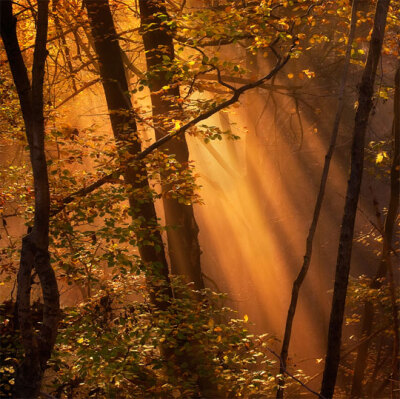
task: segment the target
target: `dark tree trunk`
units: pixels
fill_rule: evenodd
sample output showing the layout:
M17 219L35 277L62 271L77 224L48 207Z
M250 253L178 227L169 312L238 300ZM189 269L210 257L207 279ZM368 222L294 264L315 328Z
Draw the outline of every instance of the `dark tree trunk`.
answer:
M382 279L390 272L391 266L391 253L393 249L393 234L398 214L400 190L400 85L400 68L396 70L395 83L394 110L393 136L394 142L394 147L390 178L391 182L389 206L384 225L383 240L382 258L375 276L370 285L370 289L379 289L383 283ZM352 398L363 398L363 380L368 356L369 340L359 347L356 360L351 393ZM363 316L361 323L361 333L360 340L370 335L372 331L374 318L374 307L372 302L365 302ZM398 337L399 331L396 303L392 304L394 311L394 350L391 381L395 384L398 379L398 354L399 350ZM399 392L392 388L394 395L399 395ZM393 281L390 281L390 285L393 285Z
M13 15L11 0L2 0L1 5L1 34L20 101L30 153L30 158L33 172L35 199L35 211L33 229L23 238L18 279L17 301L19 324L24 352L24 359L17 371L14 394L18 398L35 398L39 395L43 374L55 343L59 313L59 294L55 274L50 264L50 259L48 250L49 238L50 197L44 143L45 129L43 111L43 87L45 62L47 55L46 45L47 41L48 17L48 11L49 1L43 0L38 2L38 13L37 26L32 73L32 86L29 80L27 70L22 57L16 33L16 19ZM31 274L34 269L39 277L44 302L42 323L38 333L33 328L30 298L31 284Z
M316 231L325 195L326 186L328 179L331 161L335 148L340 125L341 117L344 109L345 91L350 62L352 46L355 34L357 20L358 0L353 0L349 34L348 41L344 63L344 70L342 74L339 90L338 102L329 147L326 155L315 206L313 216L306 241L306 249L303 261L302 266L293 284L290 303L287 315L283 341L280 355L281 359L280 366L280 373L283 377L286 368L289 351L289 346L291 338L292 328L297 306L300 289L308 273L311 262L314 238ZM284 378L281 378L277 392L277 399L283 398L284 392Z
M101 77L110 115L113 131L120 148L120 158L123 167L124 159L131 158L141 152L141 146L137 131L134 112L132 108L119 45L115 28L109 5L107 0L86 0L85 4L87 9L95 46L99 61ZM137 201L132 193L129 198L132 215L136 222L140 220L142 224L136 232L139 240L138 246L141 258L145 264L147 281L152 294L153 303L161 309L166 309L172 296L168 272L168 266L165 255L160 232L154 229L158 223L153 201L150 192L145 166L136 161L134 166L128 166L124 175L126 182L137 192L148 192L147 201ZM209 376L213 374L212 368L206 366L213 362L202 354L201 346L192 343L188 345L184 340L179 348L173 348L161 347L163 355L176 366L179 372L192 372L199 375L198 384L204 397L215 397L215 395L208 395L209 392L216 393L216 388ZM153 245L143 245L140 241L150 241L158 245L159 250ZM183 363L189 366L182 368Z
M87 10L95 47L98 58L101 78L109 112L113 133L117 142L121 165L125 166L126 160L141 152L141 142L138 135L136 121L129 94L127 82L117 35L109 5L107 0L86 0L85 5ZM135 231L139 252L145 267L146 275L152 299L155 305L164 309L166 308L165 296L172 298L172 293L169 278L169 271L160 231L156 228L158 223L147 175L144 163L136 162L134 166L129 166L125 169L124 176L126 182L130 187L129 201L132 218L138 223ZM140 195L140 199L134 198Z
M171 66L174 59L174 48L172 34L168 24L169 20L164 20L168 15L164 3L151 0L139 0L143 41L148 71L156 139L160 139L171 127L171 118L174 113L179 120L180 112L177 101L180 95L178 84L171 82L173 75ZM201 252L198 237L199 230L194 215L193 206L180 203L175 199L164 196L163 200L166 223L169 227L167 231L168 247L172 274L185 276L187 280L194 282L195 290L204 288L200 262L200 256ZM172 140L161 148L166 153L173 154L183 170L188 167L189 153L186 140L184 136ZM162 87L170 87L164 91Z
M393 129L394 141L393 159L391 170L391 192L388 210L385 221L384 230L383 257L386 261L389 274L389 281L391 294L391 298L393 321L393 338L394 342L393 347L391 384L392 390L392 399L400 399L400 382L399 378L400 370L400 362L399 358L400 346L399 308L396 295L396 285L394 275L393 267L391 263L391 254L393 250L394 241L393 239L396 222L398 215L400 196L400 66L398 66L395 77L394 119Z
M381 52L390 0L378 0L368 56L359 90L358 108L356 113L351 158L351 170L347 190L339 243L334 290L328 336L327 353L321 389L321 395L327 398L332 398L334 391L340 359L340 351L343 322L351 258L355 221L363 171L365 137L369 116L372 106L372 99L377 68Z

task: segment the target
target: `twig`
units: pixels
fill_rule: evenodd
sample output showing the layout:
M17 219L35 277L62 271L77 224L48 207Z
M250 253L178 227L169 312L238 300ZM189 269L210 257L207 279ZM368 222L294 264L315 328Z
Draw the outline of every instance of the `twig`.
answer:
M282 359L275 351L268 347L265 348L271 353L278 359L279 359L281 371L287 375L298 383L311 393L315 395L321 399L326 399L326 398L317 392L313 390L304 383L299 379L287 371L286 367L283 365L283 361Z

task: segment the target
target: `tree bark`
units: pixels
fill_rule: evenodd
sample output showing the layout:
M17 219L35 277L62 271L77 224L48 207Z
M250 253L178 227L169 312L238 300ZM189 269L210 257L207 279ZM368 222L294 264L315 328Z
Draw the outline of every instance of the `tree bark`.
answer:
M173 82L173 72L174 49L172 33L168 25L169 17L164 3L152 0L139 0L143 43L146 57L150 88L156 139L164 137L164 132L173 127L171 116L175 114L178 120L181 113L177 101L180 96L179 84ZM194 289L200 289L205 288L201 271L200 256L201 252L198 237L199 230L194 215L193 206L180 203L175 199L164 196L163 201L166 222L167 226L168 250L172 274L185 276L187 280L194 282ZM173 139L172 141L160 148L168 154L173 154L180 165L181 172L188 168L189 152L185 136ZM164 185L164 190L169 188Z
M47 54L46 48L48 25L48 8L50 3L46 0L38 1L38 7L37 28L32 73L32 86L29 79L26 67L23 60L16 33L16 19L13 15L11 0L2 0L1 5L1 34L6 51L10 67L17 90L22 111L29 148L34 182L35 204L34 224L30 232L23 238L18 279L17 301L19 324L24 352L24 358L16 373L14 397L19 398L35 398L39 395L43 374L55 343L59 314L59 293L55 274L50 264L50 258L48 249L49 239L50 195L44 144L45 126L43 111L43 88L45 65ZM43 318L38 334L35 330L32 321L32 315L30 299L31 285L31 275L33 268L38 274L43 295Z
M327 352L321 390L321 395L326 398L332 398L334 391L340 359L340 350L344 313L350 267L355 221L363 171L365 137L369 116L372 106L372 99L377 68L381 52L390 0L378 0L369 51L359 90L358 105L355 121L351 157L351 169L347 189L344 212L341 229L336 269L335 281L328 335Z
M85 4L87 9L95 46L99 60L101 77L110 115L113 132L119 145L119 153L122 166L125 160L132 160L136 155L141 153L141 145L136 126L135 117L128 93L128 85L126 79L120 50L114 24L109 5L107 0L86 0ZM157 228L157 219L153 201L150 192L146 169L142 162L135 162L134 166L125 165L124 178L131 187L133 193L147 193L147 201L137 201L134 194L129 195L129 199L133 220L142 222L135 232L139 240L138 245L140 255L145 265L145 272L153 304L162 310L166 310L173 298L168 272L168 265L166 259L160 231ZM202 354L202 346L193 342L188 345L183 339L178 348L171 348L161 345L161 352L168 362L172 362L180 374L195 372L198 376L198 386L204 397L216 397L217 388L213 381L213 369L207 366L212 364L212 360ZM149 241L157 245L147 245L140 243ZM189 365L182 368L183 364Z
M131 102L117 34L109 5L107 0L86 0L85 2L99 64L101 78L109 112L110 119L114 136L117 142L121 167L130 158L141 152L141 142L138 134L134 111ZM161 234L157 227L158 223L144 162L138 162L131 166L127 166L124 170L124 179L130 187L129 201L132 218L136 224L135 232L139 253L144 264L147 281L153 303L162 309L167 309L168 298L172 298L172 292L170 284L168 264L166 258ZM141 196L140 200L134 197Z
M400 338L399 311L399 307L397 303L396 292L396 287L393 268L391 262L391 253L393 250L393 239L395 226L398 214L400 199L400 66L399 64L395 77L394 119L393 129L394 141L393 160L391 170L391 192L389 205L384 227L384 241L383 256L388 264L390 291L391 289L391 296L393 320L393 330L394 340L392 362L392 373L391 377L392 399L400 399L400 387L399 370L400 362L399 358L400 346Z
M393 133L394 137L394 147L390 178L391 182L390 197L388 211L385 219L383 235L383 247L381 260L375 276L370 285L370 289L380 289L383 283L382 279L387 275L388 267L390 264L390 260L393 242L393 233L398 213L400 189L399 185L400 171L399 167L400 157L399 153L400 141L400 68L396 71L395 82L394 113ZM369 342L365 342L358 350L356 360L352 384L351 397L355 398L359 398L363 397L363 381L368 355ZM370 335L373 327L374 313L374 304L367 301L364 305L363 316L361 322L361 328L360 339ZM397 370L395 365L394 370Z
M370 285L370 289L378 289L382 287L383 283L382 279L386 276L389 270L389 282L391 293L393 313L394 341L392 369L392 393L394 396L399 395L399 387L395 390L395 385L398 381L399 330L398 311L395 298L394 282L392 274L391 255L393 244L393 240L394 230L398 214L400 190L400 86L400 67L398 67L395 77L394 114L393 132L394 146L393 157L390 176L390 197L388 209L383 228L383 245L381 261L375 276ZM359 398L363 397L363 381L368 355L369 342L365 342L358 350L352 384L351 397L355 398ZM372 330L374 318L374 307L372 302L365 302L361 325L361 339L370 334Z
M349 34L348 41L344 63L344 70L341 79L339 90L338 102L328 151L326 155L320 183L319 191L317 197L312 220L306 242L306 250L301 268L298 275L293 284L290 303L287 315L283 341L280 355L281 359L280 368L280 374L283 376L287 361L293 323L297 306L298 298L300 289L308 272L311 261L313 247L313 243L325 194L325 191L329 173L331 161L336 144L341 118L344 107L344 98L346 85L350 63L351 52L355 34L357 18L358 0L353 0ZM279 388L276 395L277 399L283 398L284 392L284 377L279 380Z

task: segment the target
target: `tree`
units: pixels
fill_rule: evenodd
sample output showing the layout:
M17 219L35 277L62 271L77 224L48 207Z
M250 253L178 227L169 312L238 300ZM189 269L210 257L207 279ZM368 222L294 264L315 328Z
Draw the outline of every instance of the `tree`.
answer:
M18 284L17 303L19 323L24 351L24 359L17 371L15 386L15 397L20 398L35 397L39 395L43 374L55 343L59 316L59 294L55 274L50 264L50 258L48 250L49 238L50 198L46 159L44 147L45 123L43 112L43 87L45 68L48 21L48 0L38 1L37 28L32 73L32 82L29 81L27 69L23 60L17 37L16 29L17 21L13 15L12 2L7 0L1 3L1 34L7 54L10 67L18 93L25 126L26 135L28 142L33 173L35 198L35 212L33 225L23 239L18 277ZM37 334L32 321L31 298L32 271L38 275L43 295L43 320Z
M174 54L173 33L170 28L171 22L164 4L152 0L148 1L139 1L142 34L148 72L148 84L150 88L156 139L160 139L173 125L172 119L181 119L179 105L180 93L179 82L174 80ZM195 218L192 204L186 204L165 194L163 200L166 223L169 227L167 231L168 243L168 251L171 264L171 270L173 274L186 276L188 280L193 282L196 289L204 288L200 262L201 249L198 239L198 228ZM183 172L188 168L189 152L185 136L171 140L168 145L160 148L167 153L174 156ZM169 179L164 175L164 181Z
M329 148L325 157L325 161L320 183L320 185L312 220L306 242L306 251L301 269L293 285L290 303L287 316L282 346L280 355L281 359L280 370L280 374L283 375L286 368L288 353L292 330L292 327L297 305L298 298L300 289L308 271L311 261L314 238L325 194L325 189L327 182L331 161L335 147L344 106L344 96L350 62L351 54L355 33L357 19L358 1L354 0L352 4L352 9L349 34L344 63L345 63L340 84L337 109L333 126ZM277 392L277 398L283 398L283 391L284 379L281 379L280 384L281 388Z
M129 157L133 157L141 152L141 143L138 135L134 112L129 95L128 88L117 35L109 6L108 0L97 0L93 1L85 1L95 46L99 61L100 73L109 111L114 136L117 142L121 165L124 169L124 179L131 187L132 192L129 197L132 219L139 222L136 233L139 240L138 247L148 277L149 289L151 290L154 301L162 308L167 307L166 298L172 298L172 293L169 278L169 270L160 233L156 228L157 224L157 217L149 185L145 166L140 163L125 166ZM137 201L134 194L135 190L141 191L144 198L142 201ZM150 232L155 228L155 233Z
M126 78L117 36L109 6L107 0L85 1L88 13L97 54L99 58L100 72L107 101L113 132L119 146L120 156L122 167L129 157L133 157L141 152L141 144L134 117L134 112L130 100ZM126 181L132 188L132 193L129 198L133 219L142 221L135 233L139 240L138 247L144 266L149 288L154 305L161 310L166 310L173 299L169 276L169 271L160 231L157 228L158 221L149 185L145 166L139 162L132 166L128 165L123 173ZM187 362L190 366L189 371L195 371L204 367L203 363L208 361L200 355L194 355L190 351L195 352L193 348L193 342L190 350L173 349L161 346L162 351L167 360L180 364ZM204 373L199 373L199 385L202 392L217 392L217 388ZM145 197L144 201L137 200L138 190L141 190ZM194 221L192 207L188 209L192 218L192 224ZM186 343L182 341L179 345L183 347ZM175 217L181 217L179 210ZM198 277L196 281L199 284ZM178 209L182 208L178 205Z
M384 36L390 0L378 0L376 7L375 17L367 61L359 89L358 106L355 119L351 157L351 170L347 188L344 213L342 222L336 268L335 282L330 319L326 357L321 392L322 397L332 398L334 391L340 358L340 350L344 312L349 274L355 221L360 190L362 181L365 138L369 115L373 104L372 100L375 78Z
M371 281L370 288L375 290L381 288L383 283L383 279L387 276L388 269L392 268L391 261L391 254L393 250L393 242L394 230L398 214L399 198L399 179L400 175L399 168L399 139L400 122L399 118L400 94L400 73L398 68L395 77L394 119L393 125L394 147L392 164L390 176L391 185L389 205L387 214L385 219L383 235L383 247L381 259L378 269L373 280ZM358 348L353 377L351 393L352 397L363 397L363 381L368 355L369 342L367 341ZM371 336L374 318L374 304L369 301L364 304L363 314L361 324L361 339ZM396 345L396 338L398 335L398 326L396 320L398 311L394 303L394 315L393 319L394 331L394 338L393 371L392 380L394 385L398 378L396 375L398 367L398 342ZM395 395L396 389L394 386L392 390Z

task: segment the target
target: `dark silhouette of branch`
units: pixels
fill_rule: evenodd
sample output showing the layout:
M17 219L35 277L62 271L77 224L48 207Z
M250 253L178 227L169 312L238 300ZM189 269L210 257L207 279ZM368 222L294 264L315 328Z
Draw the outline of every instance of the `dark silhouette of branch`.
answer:
M296 37L287 55L279 62L275 66L268 74L256 81L244 85L237 89L234 89L232 96L227 100L226 100L207 111L202 113L176 130L165 134L162 138L156 141L127 162L125 166L109 174L104 176L90 185L79 190L69 195L60 201L59 205L51 211L51 216L54 216L63 210L65 207L76 199L87 195L114 179L118 177L124 172L125 168L136 162L141 161L154 151L162 146L173 138L183 134L198 123L209 118L213 115L237 102L242 94L249 90L250 90L263 84L277 74L287 63L289 61L297 39Z
M341 118L344 107L344 97L350 62L351 52L355 34L357 18L357 8L358 0L354 0L353 4L348 43L345 56L344 69L341 80L339 90L337 109L334 121L329 148L326 155L315 206L312 220L306 242L306 250L302 266L293 284L290 304L288 310L280 357L282 357L281 370L282 375L282 367L286 367L293 323L297 306L298 298L300 289L308 272L311 261L314 238L320 215L324 198L332 158L336 144ZM277 399L283 398L284 389L282 388L277 390ZM284 378L280 382L280 386L284 386Z
M64 99L58 104L55 107L56 109L59 108L64 105L73 98L88 88L100 82L100 78L96 78L86 83L75 91L70 95Z
M317 392L313 390L304 383L299 379L289 372L287 370L285 366L283 366L283 360L275 351L268 347L265 348L276 357L279 361L281 366L280 367L280 371L285 374L287 375L302 386L311 393L321 399L326 399L326 398Z

